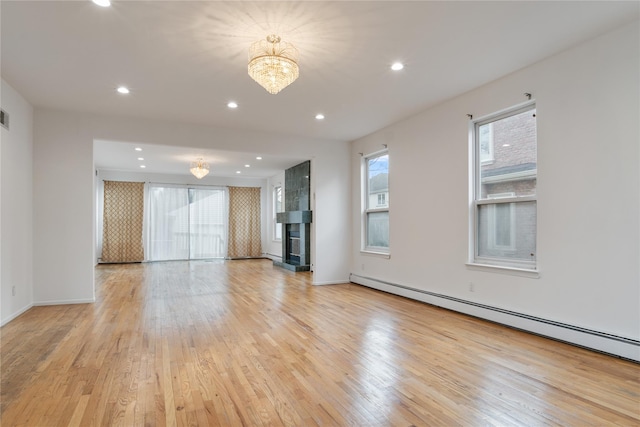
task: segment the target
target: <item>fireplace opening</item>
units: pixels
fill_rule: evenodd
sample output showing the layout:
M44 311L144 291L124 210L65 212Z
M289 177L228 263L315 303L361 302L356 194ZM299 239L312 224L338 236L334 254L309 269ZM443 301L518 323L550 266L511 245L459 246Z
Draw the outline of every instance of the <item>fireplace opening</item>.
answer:
M298 237L290 237L290 255L295 256L300 256L300 238Z
M287 262L294 265L300 265L301 257L301 243L300 228L299 224L288 224L287 226L286 237L288 241L287 250Z

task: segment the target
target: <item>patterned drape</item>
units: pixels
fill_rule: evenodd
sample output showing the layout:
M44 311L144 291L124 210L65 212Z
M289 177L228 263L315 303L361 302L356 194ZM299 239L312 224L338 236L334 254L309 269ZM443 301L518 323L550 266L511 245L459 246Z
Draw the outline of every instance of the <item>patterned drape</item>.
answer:
M121 262L139 262L144 260L143 239L144 193L144 183L130 182L104 181L104 211L103 234L102 262L116 263Z
M229 229L228 233L229 237L228 242L228 258L258 257L262 256L261 243L261 206L260 202L261 188L237 187L229 187L229 218L228 225Z

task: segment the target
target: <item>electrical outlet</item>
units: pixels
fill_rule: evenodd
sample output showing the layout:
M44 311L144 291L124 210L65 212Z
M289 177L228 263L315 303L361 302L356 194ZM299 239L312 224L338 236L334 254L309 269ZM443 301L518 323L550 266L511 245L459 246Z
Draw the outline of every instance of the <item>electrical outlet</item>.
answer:
M16 287L14 286L12 286L12 296L15 296L16 294Z
M475 292L475 286L473 282L469 282L469 291L471 292Z

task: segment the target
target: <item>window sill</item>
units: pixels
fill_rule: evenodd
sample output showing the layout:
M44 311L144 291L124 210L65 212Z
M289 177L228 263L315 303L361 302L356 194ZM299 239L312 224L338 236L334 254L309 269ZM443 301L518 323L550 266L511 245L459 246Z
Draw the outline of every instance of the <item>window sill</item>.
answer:
M469 269L481 271L498 273L514 275L524 277L532 278L536 278L536 279L540 277L540 272L536 269L530 269L487 264L482 264L469 262L465 264Z
M360 252L362 255L371 256L388 259L390 259L390 253L379 252L367 250L361 250Z

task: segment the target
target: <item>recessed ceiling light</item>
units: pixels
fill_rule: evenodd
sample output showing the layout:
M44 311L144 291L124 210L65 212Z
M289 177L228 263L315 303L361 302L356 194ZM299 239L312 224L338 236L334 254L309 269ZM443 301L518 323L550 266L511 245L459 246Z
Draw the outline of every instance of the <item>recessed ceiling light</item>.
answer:
M238 107L238 104L236 102L232 101L230 101L227 105L229 109L234 109Z
M245 168L249 168L251 166L249 164L245 164L244 166Z
M111 4L110 0L92 0L93 3L99 6L104 7L109 7Z
M121 94L129 94L130 92L130 91L127 87L123 86L121 86L117 88L117 92Z
M262 157L261 156L257 156L256 159L257 160L262 160Z
M508 144L504 144L501 146L506 147L510 147L510 144L506 143Z
M318 120L322 120L326 117L324 115L320 113L321 114L318 114L314 117Z
M236 174L241 174L241 171L237 170L239 171L236 171Z
M399 62L396 62L392 64L391 67L392 70L397 71L401 70L405 67L404 66L403 64Z
M142 148L138 147L137 148L136 146L135 151L142 151Z
M145 159L142 157L138 157L139 162L140 161L143 161Z
M140 168L146 168L146 166L144 165L140 165Z

